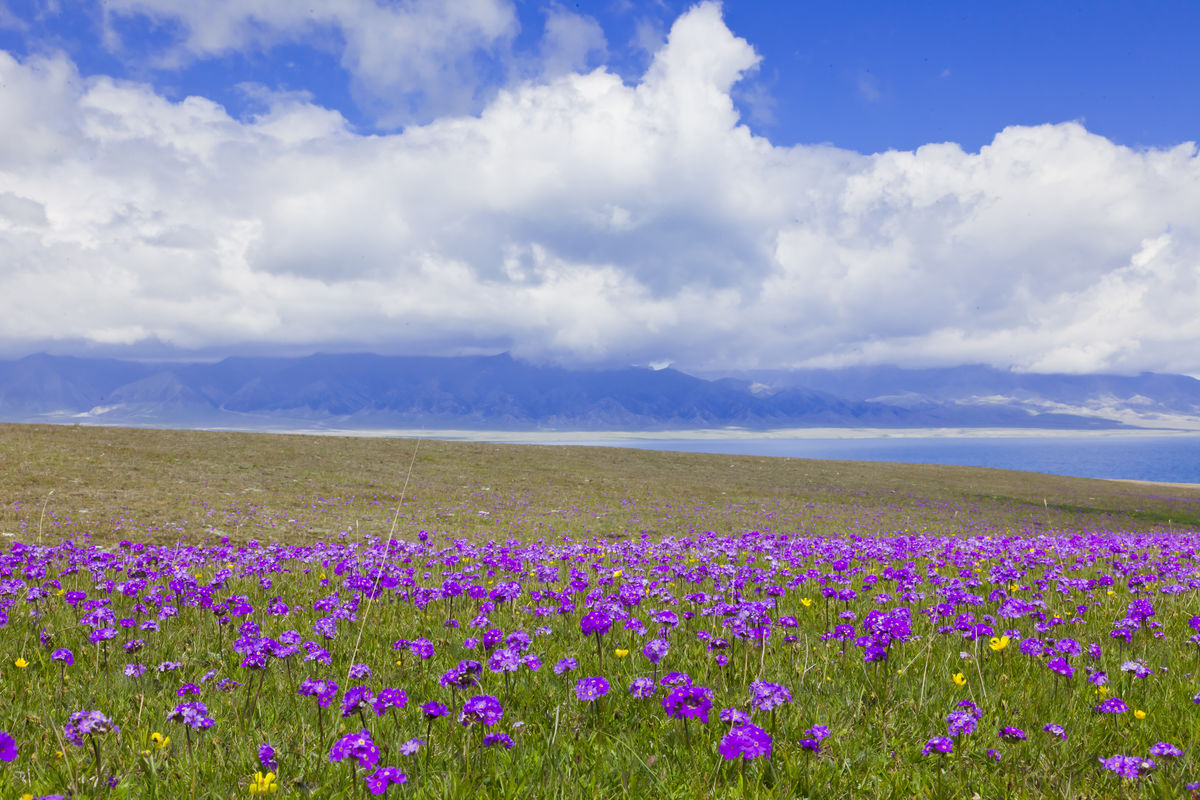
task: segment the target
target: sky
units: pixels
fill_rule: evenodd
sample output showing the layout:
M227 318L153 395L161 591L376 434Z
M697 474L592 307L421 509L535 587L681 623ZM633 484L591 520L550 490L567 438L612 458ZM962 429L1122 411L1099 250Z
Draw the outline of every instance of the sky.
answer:
M0 357L46 352L155 359L351 351L441 355L507 352L527 360L571 366L667 365L703 372L876 364L943 366L968 363L1039 372L1200 372L1200 103L1200 53L1188 36L1200 27L1200 5L1192 2L902 3L459 0L0 0Z

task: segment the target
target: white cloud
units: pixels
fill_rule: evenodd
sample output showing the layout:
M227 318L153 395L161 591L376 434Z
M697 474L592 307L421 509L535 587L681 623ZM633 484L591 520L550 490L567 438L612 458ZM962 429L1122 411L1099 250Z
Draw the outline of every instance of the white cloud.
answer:
M620 363L669 361L682 367L776 366L881 361L914 364L982 362L1028 369L1200 372L1200 160L1194 144L1142 151L1118 146L1074 123L1005 129L976 154L949 143L869 156L827 147L776 147L741 124L729 91L759 63L753 48L726 29L717 6L703 3L679 19L642 79L632 86L605 69L564 74L503 90L476 116L447 116L393 135L362 136L304 95L261 93L262 115L239 121L205 98L165 99L146 85L80 76L65 58L0 59L0 345L10 352L24 341L164 342L186 348L336 346L439 352L507 349L529 358ZM221 42L235 35L218 31L202 41Z
M351 74L358 99L373 110L385 128L448 113L461 113L478 107L487 83L479 73L484 54L505 54L519 26L510 0L419 0L382 4L376 0L340 0L336 2L311 3L285 0L102 0L110 43L119 52L122 48L119 22L138 15L179 26L183 35L159 56L159 66L170 67L192 60L254 49L268 49L280 43L302 41L339 52L343 67Z
M590 65L603 62L607 54L607 40L599 23L592 17L573 13L558 5L553 5L546 12L545 32L541 42L542 73L545 77L550 78L572 72L586 71Z

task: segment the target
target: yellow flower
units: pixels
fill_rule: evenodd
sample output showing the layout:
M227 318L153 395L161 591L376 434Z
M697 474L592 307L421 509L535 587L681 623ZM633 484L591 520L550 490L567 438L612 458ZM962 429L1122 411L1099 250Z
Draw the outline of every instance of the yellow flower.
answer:
M278 792L278 786L276 782L276 776L272 771L265 774L256 771L249 788L251 794L268 794Z
M618 658L625 658L629 653L629 649L616 648L615 653Z
M34 795L30 793L26 793L20 796L20 800L34 800Z
M21 669L25 669L29 663L23 657L19 657L14 661L15 666Z
M811 606L812 601L809 597L805 597L800 599L803 606L807 608Z
M61 588L56 592L56 596L60 597L64 595L66 590Z
M960 686L964 686L967 682L963 673L959 672L952 675L952 680L956 685Z
M1003 635L1000 637L993 637L990 639L989 646L992 651L1000 651L1006 648L1009 644L1010 640L1007 635Z
M161 750L167 747L170 742L170 737L157 732L151 733L151 741L155 743L157 749Z
M1107 686L1100 686L1095 690L1095 694L1096 694L1102 697L1106 695L1109 691Z
M622 577L623 571L624 570L615 570L617 571L613 572L612 577L615 579Z
M1134 713L1134 717L1139 720L1145 719L1147 715L1145 711L1140 709L1135 709Z

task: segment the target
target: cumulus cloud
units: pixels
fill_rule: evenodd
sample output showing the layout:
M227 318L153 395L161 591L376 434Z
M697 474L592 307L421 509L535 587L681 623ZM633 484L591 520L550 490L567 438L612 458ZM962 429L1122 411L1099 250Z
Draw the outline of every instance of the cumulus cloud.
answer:
M718 6L705 2L678 18L641 79L630 84L604 68L581 71L569 58L564 72L504 89L475 116L447 116L388 135L360 136L336 113L301 95L260 92L263 113L241 121L204 97L168 100L146 85L80 75L64 56L0 60L0 344L55 340L205 349L366 347L391 352L513 351L517 356L573 363L672 363L688 369L888 362L914 365L977 362L1035 370L1200 370L1200 161L1195 144L1141 151L1116 145L1075 123L1007 128L975 154L949 143L869 156L825 146L777 147L742 124L729 93L759 64L753 48L726 28ZM196 48L243 42L245 32L198 34ZM569 53L596 52L584 24Z

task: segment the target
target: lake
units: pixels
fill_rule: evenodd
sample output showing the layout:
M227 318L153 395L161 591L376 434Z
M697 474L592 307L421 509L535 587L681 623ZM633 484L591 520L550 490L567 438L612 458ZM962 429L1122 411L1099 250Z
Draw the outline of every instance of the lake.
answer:
M578 439L545 440L530 436L528 443L609 446L659 450L764 456L976 466L1083 477L1190 483L1200 483L1200 435L1042 436L984 437L955 436L951 437L787 438L745 436L717 438L588 438L582 433Z

